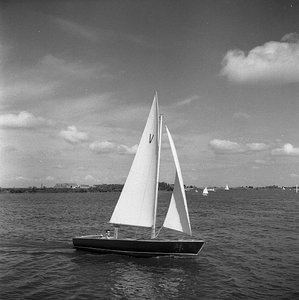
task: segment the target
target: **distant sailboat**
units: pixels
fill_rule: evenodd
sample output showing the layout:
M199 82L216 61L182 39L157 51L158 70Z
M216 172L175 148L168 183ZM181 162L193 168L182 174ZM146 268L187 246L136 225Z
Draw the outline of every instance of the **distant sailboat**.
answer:
M158 99L157 95L155 95L153 102L141 140L127 179L113 213L109 222L115 226L114 238L104 238L98 235L81 236L73 238L73 244L75 248L96 251L102 253L112 253L143 257L160 256L170 255L173 256L191 256L198 255L204 244L203 240L188 239L186 240L173 240L157 239L160 230L156 231L156 218L158 191L162 129L162 115L159 116ZM174 189L171 198L170 204L162 227L168 228L185 233L192 237L191 228L183 180L177 154L173 140L167 127L166 129L172 152L176 169ZM151 228L151 239L118 239L118 231L121 226L131 226Z
M297 194L298 192L298 185L296 185L296 189L295 190Z
M208 191L207 187L205 187L202 193L203 196L207 196L208 195Z
M225 189L227 192L229 189L228 184L226 184Z

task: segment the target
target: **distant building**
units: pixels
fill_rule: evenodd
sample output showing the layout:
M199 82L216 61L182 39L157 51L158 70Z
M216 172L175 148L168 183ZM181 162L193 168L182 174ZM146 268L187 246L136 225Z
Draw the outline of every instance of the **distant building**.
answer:
M53 187L56 188L78 188L78 185L75 183L58 183Z
M91 187L88 185L80 185L79 188L84 189L88 189Z

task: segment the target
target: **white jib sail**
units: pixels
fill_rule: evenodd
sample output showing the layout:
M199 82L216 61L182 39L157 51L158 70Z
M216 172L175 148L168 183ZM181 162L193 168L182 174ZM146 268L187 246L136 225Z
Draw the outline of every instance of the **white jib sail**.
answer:
M192 235L187 203L181 171L177 154L173 140L169 131L165 125L171 147L174 160L176 168L176 172L174 188L171 199L170 204L163 226L171 229L183 232L187 234Z
M128 176L117 204L109 222L115 224L145 227L152 227L154 222L155 194L156 189L157 173L158 145L158 127L159 120L158 101L157 96L155 96L137 151Z

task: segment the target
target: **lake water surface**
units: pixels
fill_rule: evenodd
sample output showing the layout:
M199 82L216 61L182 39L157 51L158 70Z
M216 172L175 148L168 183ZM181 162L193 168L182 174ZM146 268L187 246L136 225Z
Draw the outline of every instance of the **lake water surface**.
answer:
M78 235L103 233L109 226L108 222L119 195L115 193L0 194L0 299L199 299L299 299L299 194L288 190L219 190L204 197L198 193L187 193L190 217L194 236L205 240L206 244L198 256L194 258L136 258L114 255L104 255L76 250L72 247L72 237ZM158 220L158 225L162 223L170 196L170 192L161 192ZM175 236L172 232L162 229L161 234L167 237ZM121 234L134 234L128 229Z

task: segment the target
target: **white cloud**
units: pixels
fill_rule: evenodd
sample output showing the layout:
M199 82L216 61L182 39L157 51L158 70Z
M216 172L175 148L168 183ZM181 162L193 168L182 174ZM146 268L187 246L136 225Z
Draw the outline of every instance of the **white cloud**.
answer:
M222 61L223 68L220 74L224 76L227 76L230 81L237 82L282 82L286 83L299 82L299 49L298 34L288 34L279 42L271 41L266 43L251 50L247 55L242 50L229 50Z
M249 114L241 112L236 112L238 113L234 113L233 118L238 119L244 119L249 120L251 117Z
M131 147L129 147L125 145L119 145L118 147L118 151L119 153L132 154L136 154L137 148L138 150L138 146L137 144Z
M36 117L33 115L25 111L23 111L16 115L15 114L11 114L1 115L0 118L0 127L7 129L22 129L20 128L30 129L42 126L48 126L52 123L51 122L46 120L45 119L40 117Z
M68 130L62 130L59 134L59 136L65 140L67 142L73 144L84 142L88 140L88 134L85 132L79 132L75 126L70 126L66 129Z
M259 164L265 164L268 162L266 160L262 159L256 159L254 162L254 163Z
M87 181L94 181L94 177L92 175L88 175L86 176L85 176L84 180Z
M272 165L276 162L270 157L268 156L264 159L257 159L252 162L256 164L259 165Z
M94 67L89 67L91 68L85 66L81 63L75 62L68 62L62 58L58 58L50 54L43 57L36 71L41 75L42 75L46 78L51 76L53 80L57 79L57 76L68 79L71 78L85 78L91 75L95 71Z
M26 177L21 176L17 176L14 180L19 181L28 181L31 179Z
M82 84L88 88L90 87L93 80L98 80L101 78L110 78L112 75L107 74L104 66L97 64L90 65L77 61L69 61L49 54L42 57L35 65L18 69L18 71L13 71L6 75L5 80L0 92L4 103L4 100L9 107L19 107L18 104L24 105L25 100L27 108L32 102L36 108L41 102L47 99L52 101L59 100L60 103L64 97L55 98L58 95L64 95L68 86L71 92L68 97L65 97L68 102L70 96L72 100L77 98L80 93ZM78 85L78 80L80 80L80 85Z
M250 143L246 145L250 150L255 151L260 151L269 149L269 146L264 143Z
M229 140L223 140L215 139L209 142L210 146L215 154L224 154L241 153L245 151L242 146L235 142L227 141Z
M189 105L193 102L199 99L199 96L197 95L195 95L191 97L183 100L174 104L174 106L178 107L181 106Z
M22 96L22 99L26 97L38 97L42 95L42 96L50 94L54 91L57 85L57 83L52 81L52 82L46 81L48 82L43 83L39 82L31 77L31 80L29 81L25 78L13 83L13 84L7 86L3 88L3 92L2 96L5 97L9 97Z
M209 144L214 153L219 154L228 154L243 153L247 153L251 151L262 151L266 150L270 148L270 146L265 144L266 143L249 143L245 145L237 144L239 143L228 141L230 140L223 140L215 139L209 142Z
M89 40L93 41L97 41L98 39L96 32L88 28L81 25L79 25L71 21L66 20L57 17L53 19L55 23L61 27L62 29L75 36L79 37L83 37Z
M290 177L295 178L299 178L299 174L291 174Z
M98 141L95 141L89 145L89 148L93 151L99 154L105 153L114 152L116 148L116 145L114 143L106 141L102 142Z
M89 147L92 151L94 151L99 154L108 153L130 154L135 154L137 150L138 146L139 145L135 145L131 147L122 144L118 145L114 143L106 141L102 142L98 141L91 143Z
M285 144L284 145L284 146L280 148L274 149L271 152L272 155L281 156L299 156L299 148L295 148L289 143Z
M12 145L9 145L5 146L2 148L4 152L13 152L18 151L17 148Z
M67 33L79 38L84 38L90 41L94 42L109 41L109 42L119 40L123 40L131 42L133 44L145 47L157 48L154 42L148 36L127 34L119 31L104 29L103 28L95 30L93 28L89 27L61 18L56 17L52 19L54 23Z

